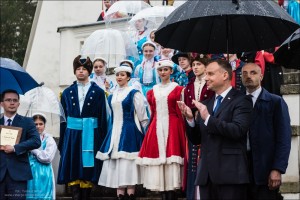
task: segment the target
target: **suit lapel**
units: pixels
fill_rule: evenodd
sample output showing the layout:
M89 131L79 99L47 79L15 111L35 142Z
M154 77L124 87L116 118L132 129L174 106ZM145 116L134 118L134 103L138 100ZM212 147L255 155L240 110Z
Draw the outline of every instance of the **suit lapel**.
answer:
M16 114L16 115L13 121L12 122L12 126L17 127L21 126L19 125L20 123L20 115Z
M214 115L216 117L221 113L224 108L226 108L226 104L227 106L231 101L234 94L235 93L233 89L231 89L225 97L221 103L220 106Z
M213 97L208 100L207 107L209 113L212 113L213 109L213 107L215 99L215 94Z

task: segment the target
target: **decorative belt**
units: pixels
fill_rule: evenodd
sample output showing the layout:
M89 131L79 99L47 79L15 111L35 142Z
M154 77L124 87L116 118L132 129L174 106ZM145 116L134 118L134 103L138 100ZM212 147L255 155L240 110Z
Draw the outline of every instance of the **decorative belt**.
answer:
M98 119L96 118L79 118L67 117L67 128L72 129L78 130L82 130L82 157L83 167L94 167L94 129L98 127Z

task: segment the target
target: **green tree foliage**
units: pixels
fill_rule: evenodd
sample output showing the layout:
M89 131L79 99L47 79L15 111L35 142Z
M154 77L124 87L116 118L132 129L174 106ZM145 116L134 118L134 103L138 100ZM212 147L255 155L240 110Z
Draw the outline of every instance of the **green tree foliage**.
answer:
M1 0L0 2L1 16L0 20L1 24L0 36L1 40L1 57L5 57L13 59L17 62L22 66L26 51L28 41L37 3L37 1L27 0Z

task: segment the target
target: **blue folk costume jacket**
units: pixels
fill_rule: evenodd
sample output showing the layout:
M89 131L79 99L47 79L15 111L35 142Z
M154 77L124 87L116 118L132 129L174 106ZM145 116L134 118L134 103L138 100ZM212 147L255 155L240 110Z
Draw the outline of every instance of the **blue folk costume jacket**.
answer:
M121 109L115 109L120 107L117 105L114 110L112 104L114 104L113 99L115 94L109 96L108 98L109 106L113 112L112 116L113 122L112 120L113 125L110 129L96 157L99 159L104 160L111 158L112 159L117 159L122 158L131 160L137 158L144 138L144 135L141 126L136 124L135 117L134 96L138 91L134 89L129 88L121 103ZM121 102L115 102L118 104Z
M57 184L65 184L72 181L79 180L91 181L92 182L97 183L99 178L102 167L102 162L94 158L105 137L107 132L107 122L106 99L104 91L95 83L91 81L91 85L86 95L81 114L80 112L77 81L75 81L72 85L64 90L61 98L61 102L67 119L67 123L61 123L60 132L60 140L58 146L61 157L59 167Z

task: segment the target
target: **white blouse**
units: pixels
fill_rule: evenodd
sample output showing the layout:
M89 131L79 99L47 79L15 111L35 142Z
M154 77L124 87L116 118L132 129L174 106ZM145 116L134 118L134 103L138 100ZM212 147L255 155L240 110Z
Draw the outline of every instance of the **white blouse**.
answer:
M55 141L51 135L50 137L50 134L44 132L44 133L41 134L41 140L42 142L47 139L46 144L46 148L43 150L41 146L39 149L35 149L31 151L32 154L36 156L37 160L41 162L42 163L51 163L54 158L57 148L56 142Z

